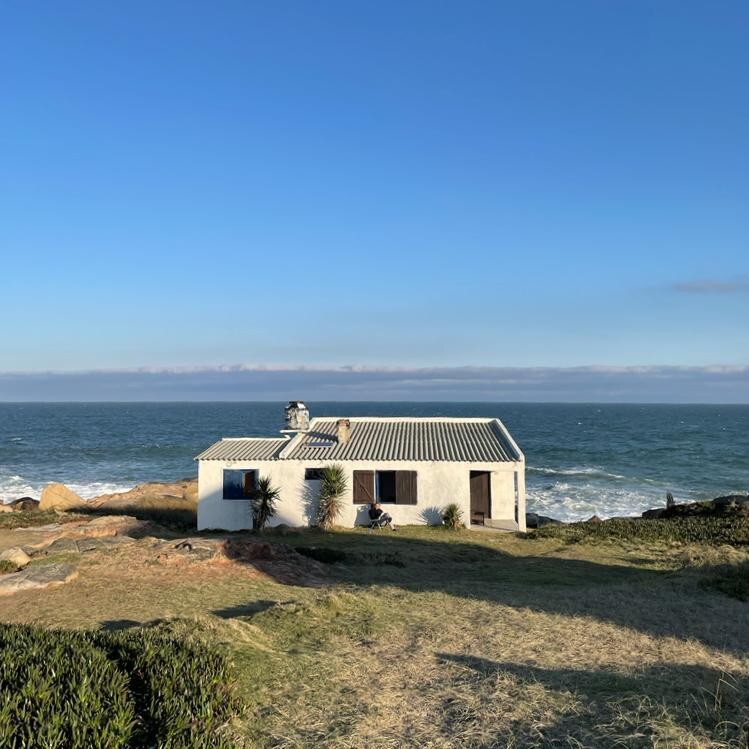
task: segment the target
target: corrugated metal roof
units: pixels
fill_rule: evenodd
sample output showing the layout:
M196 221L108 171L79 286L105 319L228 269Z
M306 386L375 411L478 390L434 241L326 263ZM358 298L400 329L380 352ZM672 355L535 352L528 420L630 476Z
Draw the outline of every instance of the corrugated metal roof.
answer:
M289 444L289 439L285 437L277 438L226 438L217 442L196 457L197 460L276 460L284 447Z
M521 460L521 455L499 421L495 419L456 419L394 418L350 419L351 433L347 443L339 444L336 439L336 419L316 418L310 423L310 430L295 437L284 452L282 459L299 460L356 460L498 462Z

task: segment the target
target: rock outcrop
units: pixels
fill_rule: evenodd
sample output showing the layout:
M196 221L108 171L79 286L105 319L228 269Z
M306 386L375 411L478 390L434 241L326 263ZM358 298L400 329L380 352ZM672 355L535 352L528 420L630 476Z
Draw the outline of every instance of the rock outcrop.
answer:
M646 519L667 519L677 517L714 517L749 516L749 495L727 495L708 501L678 504L674 503L666 507L648 510L642 513L642 517Z
M41 511L51 510L64 511L71 510L85 506L85 501L78 495L62 483L54 483L46 486L42 493L38 509Z
M0 553L0 560L8 561L14 564L19 568L23 568L31 561L31 557L25 553L23 549L19 547L12 547L5 550Z
M542 527L542 526L552 524L557 525L562 524L562 521L535 513L526 513L526 527L530 529L534 529Z
M0 596L10 595L20 591L58 586L73 580L79 574L73 565L65 564L50 564L42 566L33 566L18 572L0 576Z
M115 494L102 495L89 501L89 506L106 509L124 508L152 503L157 503L161 499L166 504L183 503L187 506L194 506L197 502L198 489L197 478L191 478L173 482L152 482L138 485L129 491Z
M39 510L40 501L31 497L30 497L22 497L7 503L6 507L8 507L15 512L31 512Z

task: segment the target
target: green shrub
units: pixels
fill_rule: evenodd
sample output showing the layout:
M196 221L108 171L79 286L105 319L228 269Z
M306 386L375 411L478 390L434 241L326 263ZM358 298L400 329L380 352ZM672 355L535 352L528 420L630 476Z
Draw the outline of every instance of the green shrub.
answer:
M442 510L442 520L444 525L451 530L456 530L464 526L462 509L460 507L457 503L450 503Z
M272 486L270 478L266 477L261 477L258 481L257 487L251 494L250 499L253 528L262 531L271 517L275 515L276 510L275 505L279 498L280 494L279 489Z
M134 703L128 689L128 678L87 636L74 632L49 631L24 626L0 625L0 746L15 749L68 749L90 747L109 749L128 746L135 719Z
M343 507L342 496L346 492L348 484L345 472L342 466L338 464L323 467L322 474L318 515L318 526L323 529L331 528L340 515Z
M102 749L158 747L162 749L223 749L233 744L220 733L223 725L239 710L228 665L222 653L200 639L180 636L164 627L140 628L119 632L69 632L14 625L0 625L0 746L12 749Z
M555 538L567 543L592 542L621 542L666 543L719 545L726 544L737 546L749 545L749 517L706 517L694 516L689 517L662 519L616 518L597 523L584 522L556 525L547 525L528 534L528 538Z
M82 519L74 514L60 513L50 510L47 511L7 512L0 513L0 529L6 529L10 530L22 527L31 527L43 525L69 522Z
M16 564L9 560L4 560L0 560L0 574L6 574L15 572L18 568Z

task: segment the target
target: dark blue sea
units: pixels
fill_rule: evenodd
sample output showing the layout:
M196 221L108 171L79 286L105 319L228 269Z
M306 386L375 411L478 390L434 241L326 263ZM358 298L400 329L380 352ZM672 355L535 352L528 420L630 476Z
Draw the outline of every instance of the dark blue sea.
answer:
M568 520L640 513L647 508L663 505L667 490L683 501L749 491L749 406L436 403L341 403L319 402L309 404L312 415L439 416L474 416L499 417L510 430L527 457L528 509ZM143 481L175 479L196 474L195 455L221 436L274 435L282 425L284 403L220 403L0 404L0 501L27 495L38 497L44 484L61 480L85 497L127 489Z

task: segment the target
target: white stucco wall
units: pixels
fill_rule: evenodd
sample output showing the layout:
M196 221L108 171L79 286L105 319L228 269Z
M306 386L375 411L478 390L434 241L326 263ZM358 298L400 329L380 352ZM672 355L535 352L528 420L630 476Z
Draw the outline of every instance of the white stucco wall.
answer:
M466 523L470 528L470 471L489 471L491 475L491 520L518 521L518 529L525 532L525 490L524 461L500 463L476 463L408 461L389 462L345 461L340 463L348 475L348 490L343 499L344 508L338 524L349 527L366 522L368 505L353 504L353 470L412 470L417 472L417 505L383 504L383 509L392 516L396 524L439 524L440 510L451 501L461 505ZM280 499L270 525L308 526L313 523L316 513L319 481L304 481L305 469L327 466L330 461L307 461L285 460L248 462L232 461L200 460L199 467L198 529L242 530L251 527L251 512L248 500L223 500L223 470L257 470L260 476L268 476L274 486L280 489ZM519 489L516 496L516 474ZM519 508L516 518L516 500Z

